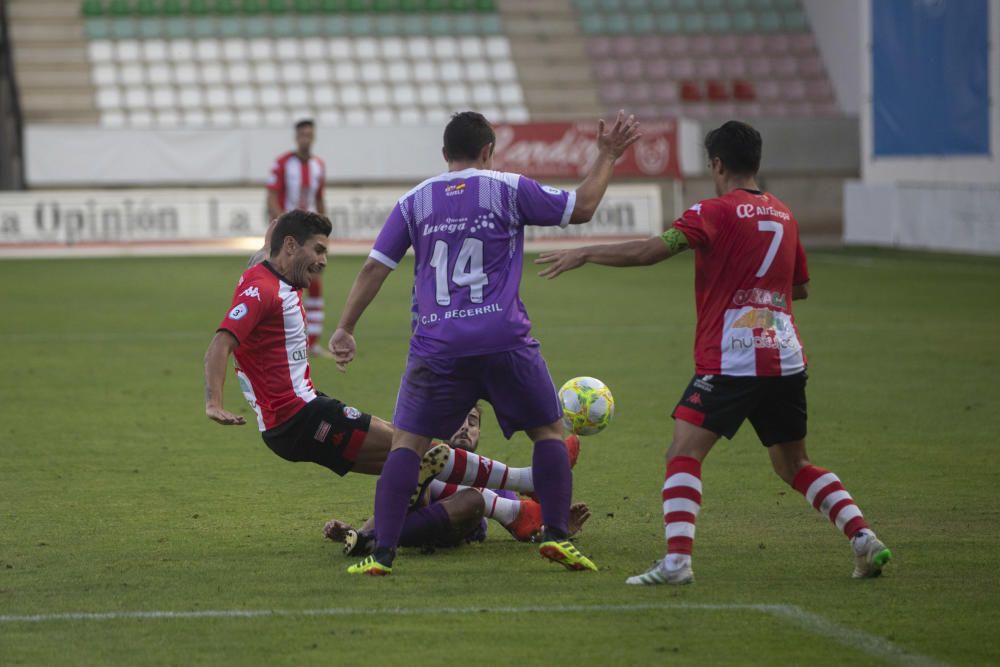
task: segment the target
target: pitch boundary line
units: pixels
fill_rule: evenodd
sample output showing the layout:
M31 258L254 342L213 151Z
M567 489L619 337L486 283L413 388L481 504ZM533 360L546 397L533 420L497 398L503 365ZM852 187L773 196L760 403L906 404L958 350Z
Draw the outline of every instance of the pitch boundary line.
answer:
M183 619L291 617L454 615L476 613L545 613L628 612L665 610L750 611L761 613L790 623L812 634L828 638L850 648L856 649L893 664L909 666L938 667L943 664L929 657L911 652L881 637L836 623L794 605L773 604L677 603L639 603L635 604L480 607L441 607L368 609L364 608L328 608L295 610L277 609L154 611L74 612L24 615L0 614L0 624L57 622L62 621L162 620Z

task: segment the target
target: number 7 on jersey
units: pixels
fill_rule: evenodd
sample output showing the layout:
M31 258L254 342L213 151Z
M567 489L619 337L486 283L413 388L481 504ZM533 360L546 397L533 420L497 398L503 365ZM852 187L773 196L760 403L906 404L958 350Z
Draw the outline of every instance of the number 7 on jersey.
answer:
M758 222L758 230L765 233L769 232L774 234L770 244L760 267L756 273L757 278L763 277L767 272L774 260L781 242L783 236L784 228L779 222L767 220L762 220Z

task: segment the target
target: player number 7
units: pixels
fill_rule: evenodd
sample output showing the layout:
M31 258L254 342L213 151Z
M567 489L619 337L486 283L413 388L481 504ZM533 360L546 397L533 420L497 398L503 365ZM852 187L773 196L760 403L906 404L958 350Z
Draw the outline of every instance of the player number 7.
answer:
M763 277L767 272L773 262L776 255L782 239L784 229L782 225L776 221L762 220L758 222L758 229L762 232L769 232L774 234L766 254L760 267L756 273L757 278Z

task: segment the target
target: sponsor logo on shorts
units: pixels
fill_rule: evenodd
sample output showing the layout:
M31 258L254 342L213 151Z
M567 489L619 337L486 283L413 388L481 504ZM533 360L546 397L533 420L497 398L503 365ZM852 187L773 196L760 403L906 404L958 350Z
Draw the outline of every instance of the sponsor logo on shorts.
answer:
M324 442L330 431L333 426L329 423L324 421L320 423L320 424L314 436L314 439L320 442Z
M293 351L290 356L292 361L303 361L307 360L308 354L306 349L299 349Z
M345 406L343 409L343 414L347 419L356 420L361 417L361 411L353 407Z
M687 400L688 403L698 406L702 406L703 402L700 393L695 392Z
M227 317L232 320L240 320L247 314L248 310L247 306L242 303L232 308Z
M705 392L711 393L713 391L714 387L711 382L715 375L705 375L695 379L694 384L695 387Z

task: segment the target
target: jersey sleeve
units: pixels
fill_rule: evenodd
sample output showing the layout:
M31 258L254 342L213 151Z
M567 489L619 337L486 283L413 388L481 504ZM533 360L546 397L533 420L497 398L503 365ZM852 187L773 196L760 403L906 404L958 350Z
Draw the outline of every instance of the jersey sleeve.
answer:
M793 285L802 285L808 283L810 280L806 254L800 240L797 240L796 248L795 261L793 276Z
M566 227L569 223L576 203L576 193L542 185L530 178L521 175L518 180L517 195L517 206L523 224L541 226L555 226Z
M674 221L673 227L683 233L690 246L695 249L704 249L711 246L717 234L719 226L719 219L721 212L721 206L714 200L705 200L696 204L686 211L681 217Z
M269 191L280 192L284 189L284 171L280 158L273 163L273 164L267 180L267 188Z
M408 204L405 200L396 204L382 228L368 256L392 269L396 268L410 246L411 242L406 216Z
M263 281L259 280L241 281L237 288L230 308L218 326L217 331L226 331L232 334L240 344L250 335L262 319L268 308L273 306L274 293Z

